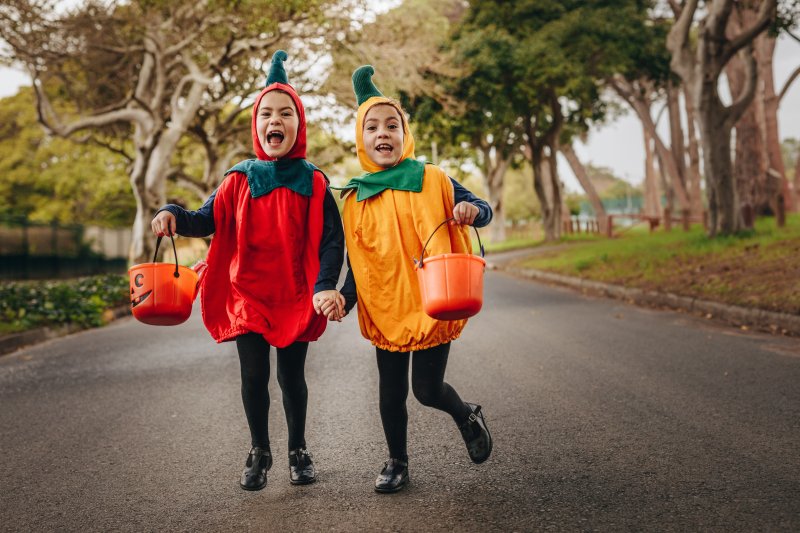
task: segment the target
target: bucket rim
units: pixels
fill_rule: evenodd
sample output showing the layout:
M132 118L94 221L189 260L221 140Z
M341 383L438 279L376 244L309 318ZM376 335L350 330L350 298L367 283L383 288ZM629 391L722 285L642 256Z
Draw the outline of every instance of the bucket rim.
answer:
M450 259L464 259L481 263L482 265L486 265L486 260L482 257L474 254L462 253L446 253L432 256L428 256L425 260L426 263L431 261L435 262ZM424 264L416 264L417 268L424 268Z

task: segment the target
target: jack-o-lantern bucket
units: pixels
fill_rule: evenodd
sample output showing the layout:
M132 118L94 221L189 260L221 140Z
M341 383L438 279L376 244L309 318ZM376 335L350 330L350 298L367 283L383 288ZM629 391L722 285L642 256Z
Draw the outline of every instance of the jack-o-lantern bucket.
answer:
M476 228L481 257L467 253L447 253L425 258L424 254L428 244L438 229L455 219L449 218L439 225L433 232L423 247L420 259L415 263L424 313L437 320L461 320L477 314L483 306L483 279L485 267L484 249Z
M206 264L201 262L191 268L178 265L174 239L170 236L176 260L175 264L155 262L162 237L158 237L153 262L134 265L129 270L132 315L141 322L152 325L175 325L185 322L190 316L193 302L197 295Z

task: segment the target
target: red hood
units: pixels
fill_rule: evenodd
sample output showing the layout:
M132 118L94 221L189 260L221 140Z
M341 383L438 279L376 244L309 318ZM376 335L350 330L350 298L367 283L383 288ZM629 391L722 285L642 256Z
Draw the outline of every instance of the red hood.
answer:
M280 159L306 159L306 122L304 108L300 98L295 91L290 85L276 82L264 88L255 100L253 108L251 124L251 130L254 152L259 160L273 161L277 159L267 155L264 151L258 138L256 126L257 114L258 109L261 99L269 92L275 90L279 90L288 94L292 99L297 109L299 117L299 121L297 135L295 143L289 152Z

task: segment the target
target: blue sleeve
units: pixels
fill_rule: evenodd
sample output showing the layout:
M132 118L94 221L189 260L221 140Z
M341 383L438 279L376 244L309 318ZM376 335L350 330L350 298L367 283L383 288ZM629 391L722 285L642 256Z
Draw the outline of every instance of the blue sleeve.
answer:
M214 201L217 192L216 189L199 209L195 211L189 211L175 204L168 204L158 210L158 212L166 210L173 214L176 219L176 234L188 237L205 237L215 232L215 226L213 209Z
M490 223L493 215L492 210L487 202L479 198L452 178L450 179L454 187L454 203L457 204L463 201L468 202L475 206L479 209L479 213L476 217L472 225L478 228L484 227Z
M346 262L347 266L347 270L344 283L340 291L340 292L345 299L345 310L348 312L357 304L357 293L356 286L348 256Z
M342 266L344 253L344 236L341 218L335 201L329 188L327 188L323 204L323 230L319 249L320 269L314 288L314 293L324 290L332 290L336 288Z

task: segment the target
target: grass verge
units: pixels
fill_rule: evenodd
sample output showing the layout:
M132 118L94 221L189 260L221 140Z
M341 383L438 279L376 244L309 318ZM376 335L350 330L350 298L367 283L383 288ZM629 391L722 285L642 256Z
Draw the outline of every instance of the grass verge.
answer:
M627 232L614 239L567 239L569 246L520 260L516 265L630 287L671 293L730 304L796 314L800 312L800 215L792 215L787 221L787 227L778 229L771 218L758 220L754 231L734 236L709 238L700 226L693 227L688 233L676 228L670 232L658 231L651 234L642 232Z

